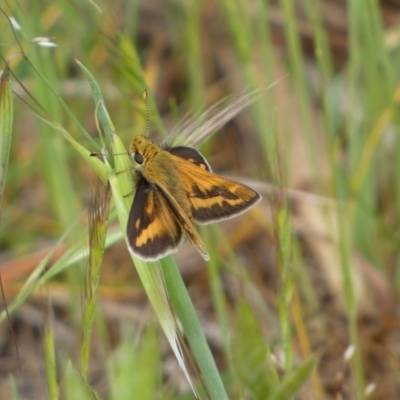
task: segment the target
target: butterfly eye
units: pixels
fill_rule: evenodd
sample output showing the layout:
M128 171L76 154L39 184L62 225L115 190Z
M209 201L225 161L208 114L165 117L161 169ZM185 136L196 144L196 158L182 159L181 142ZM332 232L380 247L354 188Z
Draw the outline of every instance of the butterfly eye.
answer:
M144 160L143 155L139 153L135 153L134 158L135 162L138 164L142 164Z

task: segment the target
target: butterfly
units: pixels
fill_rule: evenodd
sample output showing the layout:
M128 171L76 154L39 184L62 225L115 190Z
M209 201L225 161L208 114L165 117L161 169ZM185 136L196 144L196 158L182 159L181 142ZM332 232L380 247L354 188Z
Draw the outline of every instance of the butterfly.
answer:
M165 148L151 141L147 136L139 135L134 138L130 144L129 152L136 164L135 173L137 184L133 202L129 215L127 227L127 238L132 253L139 258L148 261L155 261L176 251L185 238L194 246L205 260L210 259L207 250L201 239L196 224L206 224L223 220L242 214L261 200L261 195L254 190L242 184L230 180L213 173L209 164L199 151L191 147L180 146Z

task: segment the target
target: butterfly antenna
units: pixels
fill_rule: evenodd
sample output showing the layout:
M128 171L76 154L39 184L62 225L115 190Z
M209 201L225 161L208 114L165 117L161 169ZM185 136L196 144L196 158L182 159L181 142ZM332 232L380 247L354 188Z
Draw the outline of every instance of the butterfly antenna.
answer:
M145 100L146 116L146 137L150 136L149 135L150 123L149 111L148 100L148 95L147 90L144 90L143 94L144 102Z
M107 153L97 152L95 151L90 153L90 157L94 157L111 156L115 156L129 154L128 152L118 153Z

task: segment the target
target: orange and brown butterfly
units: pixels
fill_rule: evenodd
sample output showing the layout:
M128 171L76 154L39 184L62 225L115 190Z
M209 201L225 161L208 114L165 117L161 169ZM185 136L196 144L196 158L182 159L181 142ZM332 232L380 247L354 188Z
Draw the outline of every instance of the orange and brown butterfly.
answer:
M205 158L195 148L182 146L174 147L163 147L153 142L145 136L141 135L134 138L130 145L129 152L137 165L135 169L137 183L136 190L127 225L127 236L131 251L139 258L148 261L154 261L164 257L176 251L185 238L197 249L204 259L209 260L208 253L200 237L196 224L206 224L231 218L246 211L260 201L261 197L259 193L249 187L214 174Z

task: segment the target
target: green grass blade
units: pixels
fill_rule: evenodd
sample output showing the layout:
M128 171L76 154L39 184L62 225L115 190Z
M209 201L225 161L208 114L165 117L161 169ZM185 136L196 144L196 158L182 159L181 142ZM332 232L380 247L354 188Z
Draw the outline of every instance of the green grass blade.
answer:
M306 141L308 153L313 169L315 182L319 184L320 178L320 171L318 165L316 145L314 137L314 126L312 122L312 117L310 97L305 71L305 65L300 40L298 33L298 21L296 20L294 0L280 0L284 21L285 34L288 46L287 50L288 52L290 76L295 88L303 131L305 132L307 140Z
M53 322L52 318L49 318L43 332L43 339L42 337L44 353L46 371L48 394L48 398L56 400L59 398L59 392L57 376L57 370L55 348L55 339L53 327L52 322Z
M38 120L37 123L40 134L39 161L42 174L45 180L48 198L52 209L57 219L61 232L67 229L70 225L70 221L74 219L79 212L79 209L73 182L72 177L69 170L66 145L63 139L60 135L56 135L50 126ZM49 87L56 87L56 73L53 59L53 55L49 49L38 48L35 45L29 55L32 65L40 65L43 75L48 78L39 80L33 93L38 102L54 120L61 120L60 94L53 93L49 92ZM71 282L75 279L70 275ZM39 20L40 16L35 16ZM32 17L34 19L35 12Z
M115 131L115 128L106 110L105 105L104 99L100 88L92 75L86 67L82 63L77 60L76 62L85 74L89 82L98 112L98 115L103 128L104 128L105 137L103 141L103 147L106 147L105 143L109 144L112 140L112 135Z
M172 257L168 257L162 260L162 265L166 284L171 301L182 325L186 336L189 342L195 358L204 379L208 393L212 399L217 400L228 399L226 392L221 379L210 350L207 343L195 310L181 276L179 271Z
M0 76L0 215L1 213L3 196L6 178L11 142L12 137L13 115L13 99L9 77L8 66Z
M186 61L189 89L189 103L192 108L199 111L204 106L205 92L204 72L203 68L201 46L201 2L188 2L184 0L177 2L174 12L180 14L179 24L173 27L174 32L177 37L176 42L181 49L186 55ZM185 35L181 36L184 31Z

